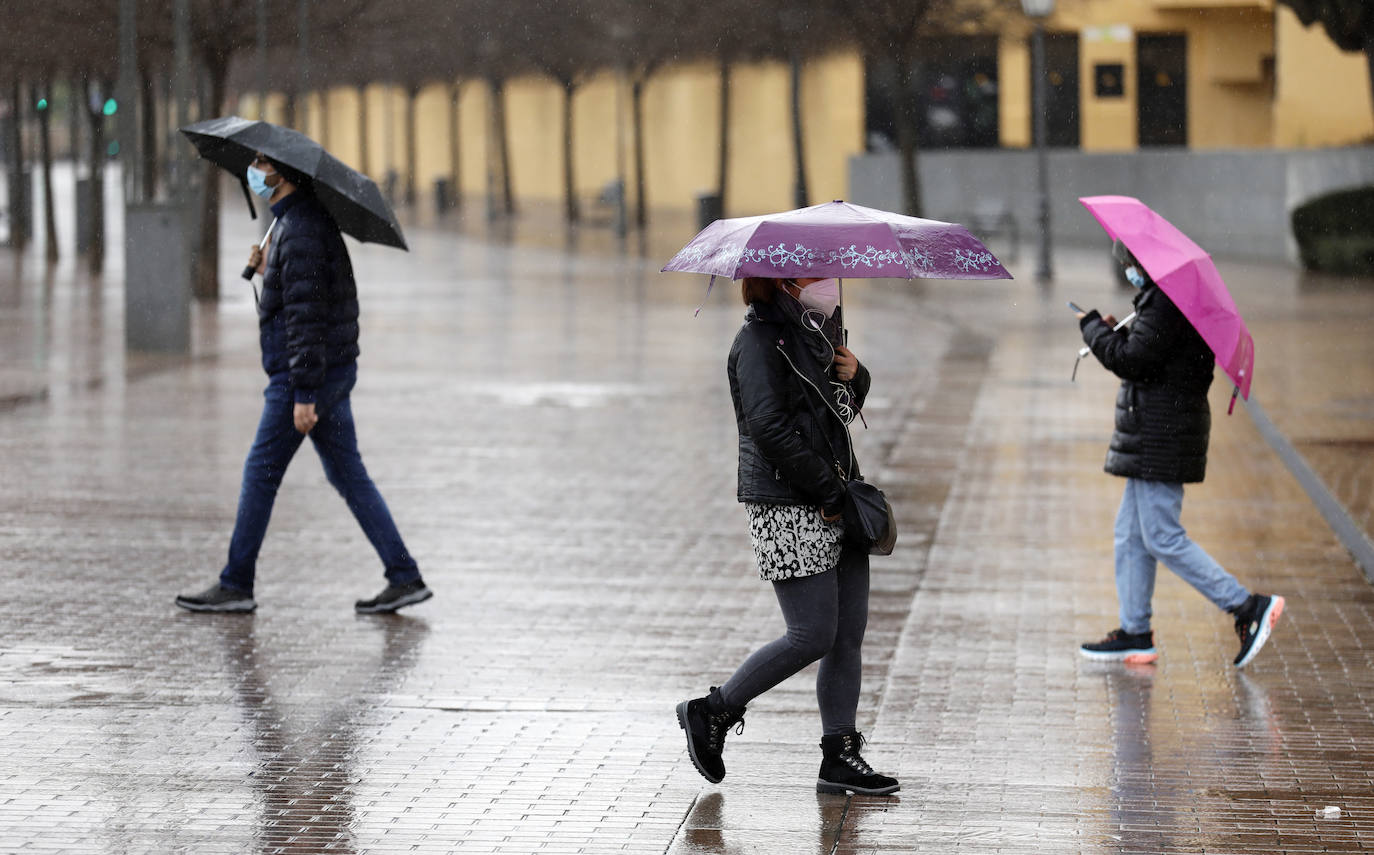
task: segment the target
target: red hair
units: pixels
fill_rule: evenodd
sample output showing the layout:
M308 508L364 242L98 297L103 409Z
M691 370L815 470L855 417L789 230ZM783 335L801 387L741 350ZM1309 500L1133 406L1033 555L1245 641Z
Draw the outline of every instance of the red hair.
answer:
M757 302L771 303L778 287L779 279L760 277L745 277L741 282L741 294L744 304L748 305Z

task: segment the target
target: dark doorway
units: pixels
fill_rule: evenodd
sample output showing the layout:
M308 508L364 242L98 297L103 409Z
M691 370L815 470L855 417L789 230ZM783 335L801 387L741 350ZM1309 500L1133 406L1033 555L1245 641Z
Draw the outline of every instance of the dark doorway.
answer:
M1137 42L1138 145L1142 146L1186 146L1188 142L1187 125L1187 46L1185 34L1139 35Z
M994 147L999 144L998 81L998 45L995 37L950 37L919 39L911 72L910 93L917 118L917 146L922 149L939 148ZM868 150L886 150L896 146L896 109L897 81L893 63L885 57L866 59L866 130Z
M1075 34L1046 34L1047 103L1047 145L1054 147L1066 147L1077 148L1080 144L1079 37Z

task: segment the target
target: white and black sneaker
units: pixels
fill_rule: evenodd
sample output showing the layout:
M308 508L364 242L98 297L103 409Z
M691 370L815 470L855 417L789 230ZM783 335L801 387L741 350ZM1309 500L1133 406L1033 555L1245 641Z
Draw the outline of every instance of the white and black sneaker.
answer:
M394 612L404 607L430 599L433 595L422 580L401 584L390 584L377 596L368 600L355 601L355 612L365 614Z
M1252 594L1235 612L1235 628L1241 643L1240 649L1234 660L1234 665L1241 669L1251 662L1265 644L1283 612L1286 600L1281 596L1271 596L1260 594Z
M199 593L177 596L175 602L177 606L192 611L205 612L245 613L252 612L256 609L256 603L251 595L229 589L217 583Z

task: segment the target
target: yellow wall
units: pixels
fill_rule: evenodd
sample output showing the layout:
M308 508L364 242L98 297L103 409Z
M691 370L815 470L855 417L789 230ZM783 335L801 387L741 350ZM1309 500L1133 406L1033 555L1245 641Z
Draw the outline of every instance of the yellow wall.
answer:
M1288 8L1282 8L1277 17L1277 91L1274 109L1275 145L1283 147L1302 147L1347 144L1374 137L1374 115L1366 61L1361 53L1342 53L1332 44L1318 24L1306 30Z

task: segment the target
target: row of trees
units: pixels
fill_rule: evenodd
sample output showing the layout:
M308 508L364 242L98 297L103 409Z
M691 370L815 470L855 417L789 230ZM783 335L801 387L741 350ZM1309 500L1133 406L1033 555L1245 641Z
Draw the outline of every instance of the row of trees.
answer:
M9 11L0 38L0 82L12 116L7 143L13 187L23 166L25 124L36 137L45 188L51 189L50 111L33 111L38 97L62 81L81 105L88 124L87 170L98 176L105 158L105 101L122 73L136 76L136 101L120 108L137 112L135 139L120 140L126 152L137 148L140 160L125 160L132 198L152 199L190 183L184 169L169 183L167 162L185 154L171 134L178 118L173 90L185 90L192 104L186 118L224 114L234 92L286 92L288 122L297 123L303 97L339 86L395 85L408 93L404 198L416 200L415 152L417 97L422 88L438 83L448 85L453 164L459 163L458 106L462 87L480 80L490 89L492 142L489 171L494 177L501 211L515 213L503 102L507 83L517 76L542 75L557 83L563 92L562 144L564 212L569 223L581 218L574 174L572 106L581 85L609 68L622 76L629 93L634 223L647 221L646 162L642 130L644 89L662 68L683 61L711 61L719 67L720 93L718 194L726 201L732 66L768 59L785 61L792 69L792 140L797 205L808 202L799 85L804 58L847 45L892 62L898 74L895 96L904 203L908 213L921 213L921 194L915 160L918 124L910 82L920 38L937 34L992 30L1020 12L1019 0L413 0L401 4L375 0L26 0ZM1374 43L1374 13L1364 0L1284 0L1307 22L1319 19L1343 48L1369 50ZM198 179L197 295L217 295L219 182L207 164ZM138 31L133 53L120 47L120 8L134 13ZM48 257L57 253L50 191L45 211ZM94 241L90 262L101 266L103 240ZM180 56L175 20L187 16ZM458 200L462 192L456 167L451 178ZM368 125L364 100L358 133ZM99 198L86 208L99 218Z

